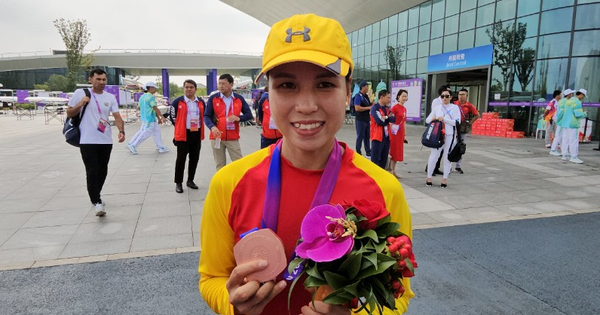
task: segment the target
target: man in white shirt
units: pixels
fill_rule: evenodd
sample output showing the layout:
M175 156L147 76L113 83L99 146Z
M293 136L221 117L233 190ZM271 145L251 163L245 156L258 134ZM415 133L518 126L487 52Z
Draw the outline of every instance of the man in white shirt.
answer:
M90 71L89 81L92 85L91 98L86 96L83 89L76 90L69 102L69 107L67 111L67 116L72 118L80 114L86 104L86 108L79 127L81 132L80 145L80 151L86 170L87 188L90 199L95 208L96 216L103 217L106 213L105 208L100 194L108 172L108 165L112 148L112 134L109 122L109 113L113 115L118 132L118 141L122 143L125 139L124 123L120 115L117 101L114 95L103 92L107 82L107 76L104 70L97 68Z

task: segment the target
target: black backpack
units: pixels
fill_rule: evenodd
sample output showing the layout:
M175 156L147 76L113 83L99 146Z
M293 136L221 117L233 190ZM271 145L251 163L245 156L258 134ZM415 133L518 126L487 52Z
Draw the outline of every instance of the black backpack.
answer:
M462 157L462 156L466 151L466 144L460 137L461 131L460 133L460 128L458 128L454 127L455 133L455 135L457 139L457 144L452 149L452 145L453 141L451 144L451 148L450 152L448 154L448 160L451 162L459 162ZM451 140L454 141L454 138Z
M77 115L71 118L67 118L65 121L62 132L65 137L66 142L73 146L78 147L80 146L80 138L81 136L79 126L86 109L89 102L84 105L84 106L80 115ZM91 93L89 89L84 89L85 95L89 98L91 97Z
M435 120L428 124L422 136L422 145L426 147L438 149L444 145L444 125L442 121Z

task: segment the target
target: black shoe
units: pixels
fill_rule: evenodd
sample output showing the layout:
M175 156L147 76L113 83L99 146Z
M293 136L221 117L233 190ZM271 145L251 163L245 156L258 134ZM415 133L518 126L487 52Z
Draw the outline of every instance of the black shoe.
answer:
M371 153L369 152L367 152L366 155L367 157L371 157Z
M181 185L181 183L177 183L176 186L175 192L176 191L178 193L183 193L182 183Z
M186 186L187 184L187 187L194 189L198 189L199 187L192 181L187 181Z
M435 175L443 175L443 171L442 173L439 169L435 169L433 173Z
M463 170L460 168L456 168L455 171L460 174L464 174Z
M426 187L432 187L433 186L432 182L427 182L426 180Z
M447 188L447 184L446 184L443 183L439 186L444 189Z

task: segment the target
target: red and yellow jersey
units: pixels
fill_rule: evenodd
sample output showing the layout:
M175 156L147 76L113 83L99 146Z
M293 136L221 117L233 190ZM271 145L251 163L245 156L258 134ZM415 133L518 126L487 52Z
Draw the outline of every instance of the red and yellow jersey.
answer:
M204 205L201 227L201 252L199 268L200 278L199 289L204 299L215 312L221 314L234 314L225 285L233 269L236 265L233 253L233 248L240 238L240 234L260 225L263 209L268 171L274 146L270 146L245 157L228 165L219 171L212 179ZM340 204L357 199L366 199L384 204L392 216L392 220L401 224L401 231L412 238L411 217L401 185L392 175L348 148L346 144L340 143L344 149L340 171L330 202L334 204ZM300 233L301 222L308 211L322 174L324 170L305 170L294 167L282 156L281 162L282 182L277 232L284 244L288 261L290 260ZM292 314L300 314L300 308L310 302L311 296L299 282L292 292L291 307ZM287 288L268 304L263 314L286 314L289 282ZM403 281L406 291L404 295L396 300L397 311L386 310L383 314L400 314L406 311L409 301L414 295L410 287L409 279Z

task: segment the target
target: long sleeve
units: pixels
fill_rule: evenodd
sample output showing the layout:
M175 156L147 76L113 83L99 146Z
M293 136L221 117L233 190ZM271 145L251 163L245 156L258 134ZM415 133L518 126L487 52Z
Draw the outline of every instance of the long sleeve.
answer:
M212 118L214 115L213 101L213 97L210 97L207 102L206 107L204 113L204 122L206 126L209 130L216 125L212 122Z
M574 114L576 118L583 118L587 117L587 114L583 111L582 104L580 101L578 102L577 102L575 107L574 110Z
M263 97L258 101L257 114L258 117L257 118L262 124L263 122L263 105L266 99L266 98Z
M436 109L433 109L426 119L425 121L427 124L431 123L436 116L435 117Z
M253 117L252 113L249 106L243 97L240 96L241 101L242 103L242 107L241 112L242 110L242 115L239 116L240 120L240 122L243 122L251 120Z
M228 223L228 210L231 201L226 197L231 195L231 187L227 187L227 182L221 172L217 173L212 180L205 200L200 232L201 232L201 249L200 261L198 270L200 274L199 289L202 296L209 306L218 314L229 314L233 315L233 308L229 302L229 296L226 287L226 283L232 271L236 265L233 253L234 240L233 232Z

